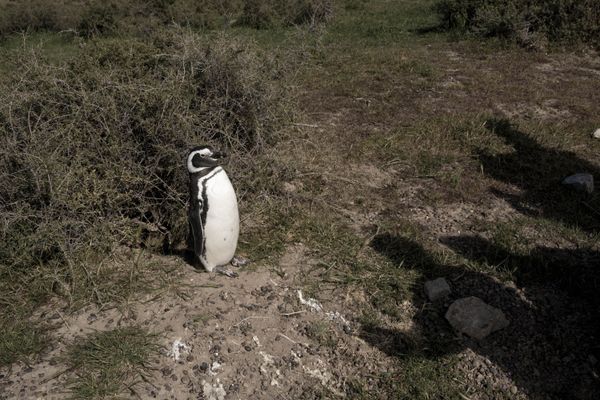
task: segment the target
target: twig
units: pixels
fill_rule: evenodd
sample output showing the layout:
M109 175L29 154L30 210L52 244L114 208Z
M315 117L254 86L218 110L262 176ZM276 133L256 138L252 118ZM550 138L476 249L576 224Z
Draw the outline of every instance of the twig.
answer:
M281 316L291 316L301 314L306 312L306 310L299 310L301 311L297 311L288 313L280 313Z
M70 326L70 325L61 312L57 310L57 312L59 316L68 329L72 328Z
M59 371L47 377L40 381L40 384L44 384L54 379L55 379L63 374L72 370L74 368L72 367L61 371Z
M378 224L377 227L376 232L365 239L365 240L357 252L356 251L355 257L358 257L364 250L380 232L380 227Z
M282 333L278 333L278 335L288 340L289 341L294 344L298 344L299 343L295 341L290 338Z
M466 273L466 271L462 271L458 276L451 278L452 282L455 282L461 279Z
M243 319L241 321L234 325L232 325L230 329L234 327L236 327L240 325L246 321L250 319L268 319L271 317L255 316L251 316Z
M303 127L318 128L321 126L313 124L298 123L294 123L291 125Z
M584 201L581 201L581 203L594 213L600 216L600 212L595 209Z

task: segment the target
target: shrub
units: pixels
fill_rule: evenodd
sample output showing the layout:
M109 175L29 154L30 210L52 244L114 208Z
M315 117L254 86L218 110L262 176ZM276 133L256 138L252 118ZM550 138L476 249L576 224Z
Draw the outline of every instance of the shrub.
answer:
M581 41L600 45L600 2L596 0L465 0L442 0L435 5L445 27L465 32L470 32L483 36L495 36L520 40L526 43L537 36L553 41Z
M158 27L175 23L184 26L213 29L231 25L236 21L240 25L262 28L307 23L313 24L325 22L332 16L333 0L153 0L149 1L139 0L46 0L10 1L0 4L0 36L22 31L56 31L72 29L84 36L106 35L120 32L146 35Z
M314 25L324 23L330 20L333 14L333 0L294 0L290 1L282 0L245 0L239 21L240 25L248 26L259 29L277 26L287 26L297 24L307 24Z
M241 0L175 0L165 9L165 17L164 21L167 23L172 22L185 26L197 28L206 28L211 29L229 26L240 12L242 8Z
M69 6L69 0L62 1L30 0L28 1L8 1L4 3L0 3L0 35L4 35L18 31L27 30L31 28L34 30L48 30L57 31L64 30L75 27L81 16L79 7ZM71 4L76 2L70 1Z
M209 42L194 34L166 31L151 40L87 41L77 59L58 67L49 65L34 52L25 52L15 62L14 76L0 84L0 223L0 284L8 284L4 291L20 291L19 285L31 285L43 267L44 288L61 292L81 290L90 295L90 265L96 265L119 243L137 243L144 229L160 229L170 241L182 242L186 231L187 174L184 163L187 150L198 143L211 143L231 151L234 161L229 168L238 179L251 174L253 157L240 156L254 154L276 139L282 101L274 83L277 71L272 61L251 44L223 35Z

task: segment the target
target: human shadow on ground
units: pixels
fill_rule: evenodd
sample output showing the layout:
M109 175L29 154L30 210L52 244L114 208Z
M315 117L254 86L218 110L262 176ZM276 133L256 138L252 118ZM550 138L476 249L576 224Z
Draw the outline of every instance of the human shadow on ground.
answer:
M593 399L598 389L598 383L589 354L599 356L595 338L599 333L592 328L597 312L589 308L590 303L585 299L570 296L552 281L551 274L541 281L528 281L526 286L508 285L483 273L468 268L441 264L419 244L410 239L388 233L376 235L371 244L373 249L389 258L396 268L412 268L418 270L424 278L413 287L413 300L417 311L414 321L421 340L415 342L413 334L380 326L364 326L361 333L363 339L391 356L399 358L414 357L436 359L445 355L458 353L468 348L492 362L488 365L475 360L467 373L470 380L477 381L479 375L499 376L497 369L502 370L529 398L550 399ZM444 318L445 312L453 300L473 295L504 312L511 323L507 328L493 333L484 340L478 341L465 337L458 337ZM446 245L476 260L497 260L501 257L513 257L478 237L459 236L445 239ZM447 301L429 302L423 291L424 280L445 276L453 290ZM515 256L512 266L520 265L527 270L529 265L539 266L538 258L546 259L568 257L573 254L559 254L541 249L538 255L531 258ZM511 396L505 380L495 381L492 377L492 385ZM589 256L598 257L597 253Z
M467 259L477 262L484 262L497 268L508 271L513 271L518 286L523 287L534 285L542 285L550 283L557 288L564 291L570 296L590 304L594 310L600 310L600 252L591 248L563 249L538 246L529 251L527 255L514 254L499 246L478 236L458 236L441 238L441 242Z
M572 152L543 146L525 133L515 128L506 119L491 119L486 122L486 128L499 137L515 150L504 154L492 154L486 149L481 149L476 152L486 175L502 182L515 186L521 190L519 195L496 189L491 190L493 194L506 200L517 210L526 215L554 220L571 227L578 227L587 232L600 232L600 195L579 193L561 185L561 181L567 176L577 173L588 173L600 178L600 168Z

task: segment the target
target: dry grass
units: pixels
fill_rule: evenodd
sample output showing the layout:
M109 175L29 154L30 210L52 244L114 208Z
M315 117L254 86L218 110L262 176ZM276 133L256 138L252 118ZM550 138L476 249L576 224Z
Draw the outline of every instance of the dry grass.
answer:
M164 32L147 40L91 41L86 43L77 59L58 66L49 65L35 50L23 50L14 61L13 74L1 90L0 123L0 185L5 188L0 196L0 280L2 313L9 319L26 314L27 304L36 303L50 295L60 294L72 305L114 297L105 293L100 266L118 244L138 245L147 232L161 235L163 249L182 241L186 234L187 174L184 167L185 151L200 143L210 143L230 151L235 162L228 168L239 180L242 193L256 163L253 158L266 144L276 141L285 101L280 90L274 84L280 75L276 64L250 42L221 35L211 40L177 30Z

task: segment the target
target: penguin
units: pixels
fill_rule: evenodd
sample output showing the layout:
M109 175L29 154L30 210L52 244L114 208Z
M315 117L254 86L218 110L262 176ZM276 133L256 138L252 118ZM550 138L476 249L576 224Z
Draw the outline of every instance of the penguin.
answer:
M226 266L230 263L238 267L246 263L245 259L234 257L237 245L239 233L239 216L237 199L235 191L229 178L222 166L227 158L227 154L217 151L212 146L199 146L190 150L187 157L187 168L190 176L189 185L190 198L188 216L190 231L190 246L193 250L195 257L209 273L213 271L232 277L238 276Z

